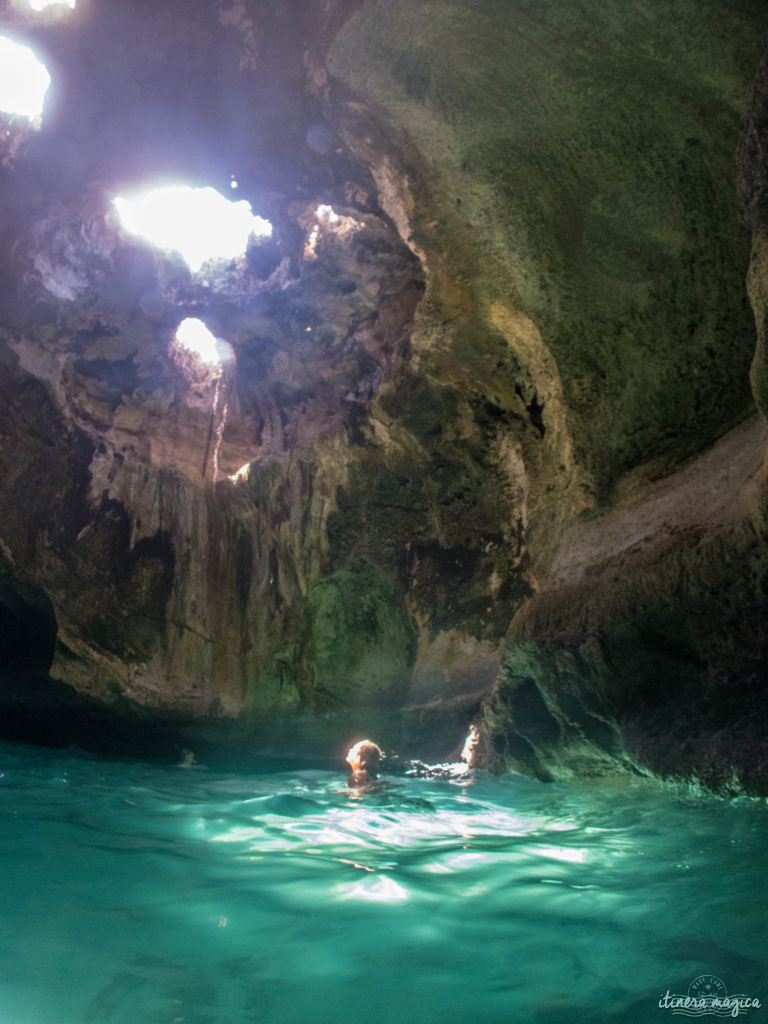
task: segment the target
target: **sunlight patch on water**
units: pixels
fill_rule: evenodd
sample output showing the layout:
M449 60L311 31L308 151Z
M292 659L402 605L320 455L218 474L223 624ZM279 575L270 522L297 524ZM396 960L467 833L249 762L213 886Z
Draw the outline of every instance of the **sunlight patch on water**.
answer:
M454 812L416 805L413 809L381 812L364 805L353 809L330 807L319 814L311 813L294 822L288 822L276 815L258 815L259 823L252 826L239 824L209 838L214 842L247 844L251 849L301 849L310 846L353 846L374 849L383 846L406 849L421 846L426 842L437 843L459 839L470 840L480 836L508 837L528 835L548 826L545 817L519 815L512 812L490 807ZM270 833L270 826L280 826L279 838Z
M587 857L587 851L584 849L576 849L559 846L544 845L531 847L531 852L536 855L562 861L581 864L584 863Z
M385 875L379 875L372 879L364 879L356 883L338 886L336 891L346 899L357 899L380 903L400 903L409 899L410 893L405 887Z

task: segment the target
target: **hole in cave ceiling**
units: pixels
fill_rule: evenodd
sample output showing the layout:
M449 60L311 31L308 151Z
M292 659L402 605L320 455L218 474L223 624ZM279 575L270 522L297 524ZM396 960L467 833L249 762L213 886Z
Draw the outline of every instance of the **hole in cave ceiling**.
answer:
M76 5L76 0L26 0L26 5L36 12L40 12L51 7L64 6L74 9ZM24 3L17 0L17 5L21 7Z
M14 41L6 36L0 36L0 109L7 114L26 117L32 120L41 117L46 93L51 81L50 76L45 66L36 56L30 48Z
M324 234L331 234L342 240L347 238L362 228L363 224L351 217L338 214L329 204L319 204L314 213L314 223L306 239L303 257L305 261L317 260L317 246L320 239Z
M219 370L234 358L233 351L228 343L217 338L199 318L184 318L175 331L175 341L177 345L195 356L208 368L212 370Z
M234 202L226 199L212 187L197 188L181 185L173 185L115 198L113 202L125 229L166 252L178 252L195 274L209 260L231 260L245 253L251 236L259 239L272 237L272 225L262 217L253 214L249 203L244 200Z

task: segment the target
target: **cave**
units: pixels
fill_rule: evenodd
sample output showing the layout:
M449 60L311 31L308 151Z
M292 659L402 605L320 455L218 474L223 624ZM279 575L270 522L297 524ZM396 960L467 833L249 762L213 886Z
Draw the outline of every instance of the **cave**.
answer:
M590 794L671 792L716 816L736 802L749 817L768 795L768 368L768 61L763 0L476 0L66 0L0 0L0 488L0 731L14 779L26 752L76 775L75 762L200 780L200 772L343 772L346 748L368 735L383 749L385 773L428 805L436 785L518 786L529 811L519 835L535 833L537 794L568 792L584 822ZM138 990L137 1019L222 1021L228 1012L206 972L193 982L170 951L137 960L60 1020L121 1022ZM627 993L560 1005L555 988L523 1018L542 1023L663 1017L684 977L670 973L667 1005L649 1006ZM728 948L680 957L716 990L720 969L746 992L759 986L758 968L735 939ZM342 860L362 876L344 898L409 907L408 882L347 851ZM554 887L592 853L549 839ZM433 1012L414 989L408 1019L453 1020L450 999ZM243 992L232 1019L271 1019ZM276 1020L313 1012L310 998L289 1010L275 994ZM512 1003L487 999L481 1019L510 1016ZM36 1024L52 1009L23 1010L18 1020ZM212 838L247 842L235 824ZM318 798L303 775L295 800ZM395 1019L392 997L370 1019ZM161 1012L157 999L195 988ZM356 995L335 1009L367 1013ZM502 813L502 835L519 834Z
M14 94L5 102L1 200L7 260L0 279L4 378L2 562L9 579L42 592L58 624L49 680L115 715L137 706L175 737L178 727L221 747L264 750L271 736L321 757L351 730L373 731L403 755L443 761L460 749L471 723L479 729L478 765L554 778L634 772L697 780L715 790L766 794L763 512L764 79L753 4L716 17L695 46L635 13L593 15L580 28L567 10L466 11L449 3L434 26L423 15L349 4L279 6L102 4L3 7L7 43L34 63L31 108ZM547 715L531 719L515 701L534 691ZM141 547L163 534L175 569ZM733 39L731 50L712 56L718 32ZM569 46L540 56L559 31Z

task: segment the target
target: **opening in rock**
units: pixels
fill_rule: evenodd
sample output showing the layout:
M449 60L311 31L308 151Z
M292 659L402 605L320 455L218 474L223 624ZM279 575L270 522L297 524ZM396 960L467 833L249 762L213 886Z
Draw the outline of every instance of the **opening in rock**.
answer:
M176 344L199 359L206 367L212 370L220 369L234 358L230 344L215 337L207 327L204 322L196 318L185 318L179 325L175 334Z
M245 253L250 237L267 238L272 234L272 225L262 217L253 214L249 203L244 200L234 202L226 199L212 187L197 188L174 185L116 198L114 204L124 228L162 250L179 253L194 273L210 260L231 260Z
M0 582L0 660L8 679L47 675L53 657L57 625L50 599L35 587L27 586L23 595L10 582Z
M0 110L8 114L26 117L32 119L39 118L42 113L46 93L51 81L50 76L45 66L36 56L30 48L14 41L6 36L0 36Z
M34 11L39 12L51 7L60 6L65 6L74 9L76 5L76 0L26 0L28 6Z
M314 213L314 223L307 237L304 248L304 261L310 261L317 258L316 248L319 241L324 234L332 234L341 239L345 239L363 227L362 223L351 217L338 214L329 204L319 204Z

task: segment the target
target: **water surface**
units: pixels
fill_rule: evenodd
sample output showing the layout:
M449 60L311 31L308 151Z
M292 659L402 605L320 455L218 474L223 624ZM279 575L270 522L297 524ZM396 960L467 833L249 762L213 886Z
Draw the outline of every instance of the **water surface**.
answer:
M634 1024L683 1019L658 1006L664 992L684 993L697 976L712 974L731 992L768 1001L766 842L768 808L762 800L726 800L636 779L548 785L517 777L397 778L381 792L356 796L344 789L343 776L324 771L236 772L197 766L185 769L0 744L0 1024L367 1024L513 1022L580 1024L619 1021ZM765 1008L739 1015L759 1022Z

